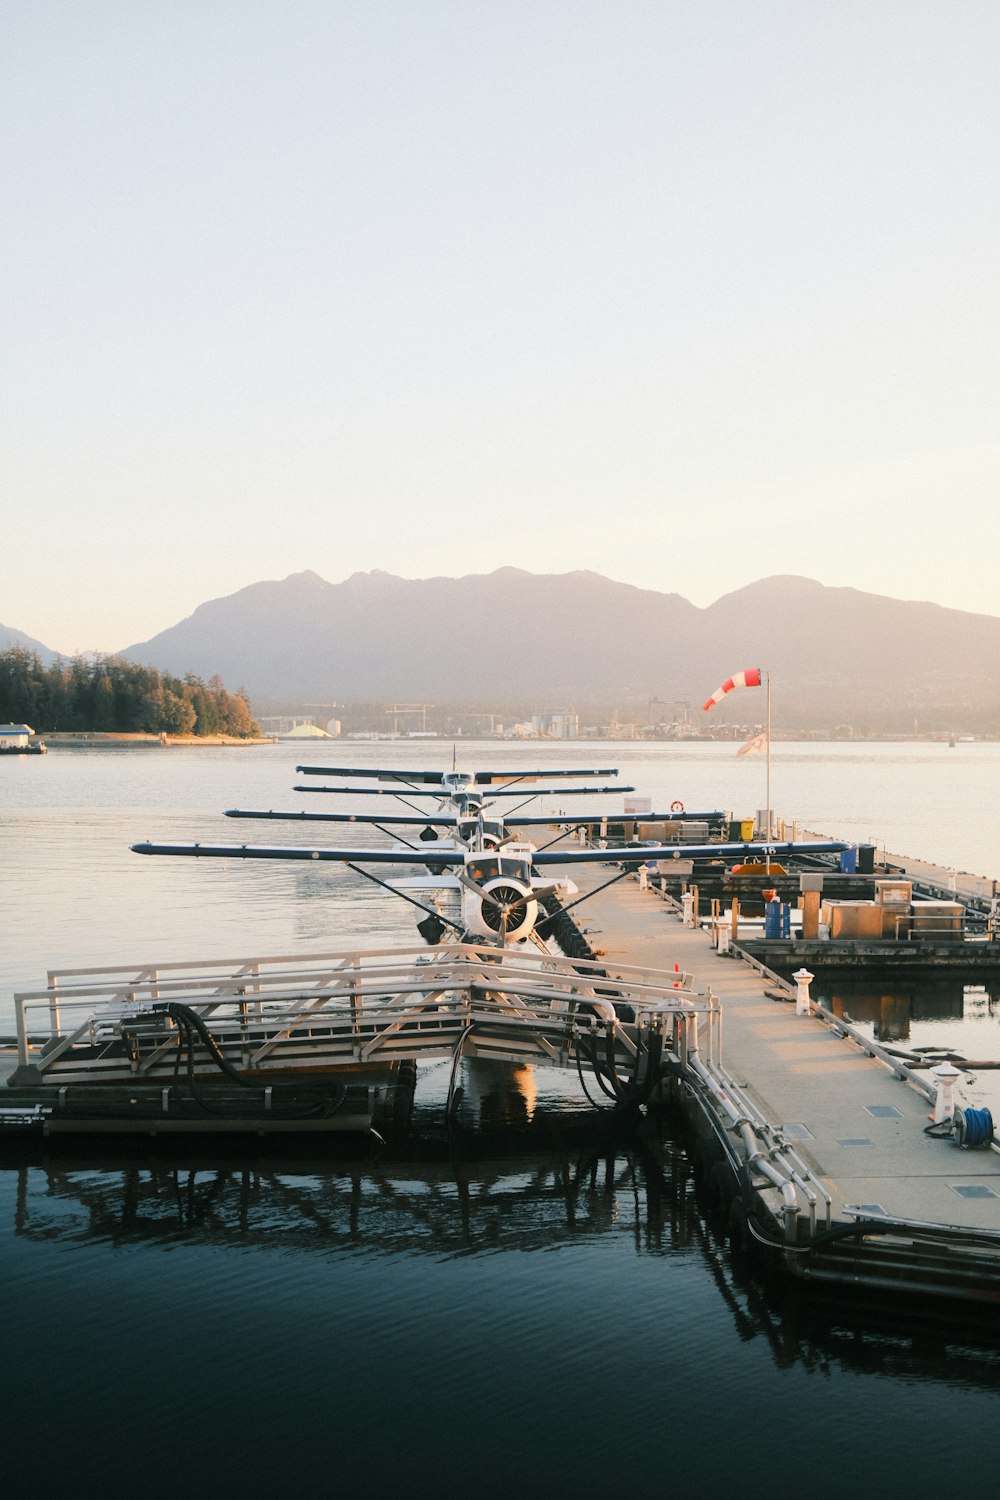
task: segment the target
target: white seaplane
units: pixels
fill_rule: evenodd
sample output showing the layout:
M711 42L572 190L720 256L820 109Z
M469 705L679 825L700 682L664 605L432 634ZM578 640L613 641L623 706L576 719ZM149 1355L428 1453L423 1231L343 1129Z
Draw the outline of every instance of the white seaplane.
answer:
M786 842L762 841L638 844L618 848L536 847L508 830L513 826L559 825L561 839L567 827L595 823L595 817L486 815L496 797L521 796L529 782L533 787L526 801L545 795L590 794L633 790L613 787L533 788L534 781L618 774L612 770L505 771L473 773L376 769L297 767L300 773L382 781L393 796L436 796L439 806L432 813L405 818L366 814L228 810L231 817L287 820L373 823L379 828L409 824L423 827L424 847L397 843L391 848L144 842L131 846L134 852L147 855L220 859L286 860L339 863L422 909L426 919L417 926L428 942L439 943L447 926L464 942L484 942L503 947L532 941L545 950L545 929L555 918L542 905L547 896L577 896L577 887L567 876L554 876L555 867L601 863L615 866L615 873L597 889L603 889L642 864L676 859L774 857L838 852L848 846L834 841ZM406 875L389 883L372 872L371 866L404 867ZM338 793L378 791L383 788L338 787L321 789ZM440 902L458 897L458 916L446 914ZM429 907L409 892L433 895L439 905ZM697 816L672 812L668 815L643 814L645 820ZM451 838L437 837L437 828L453 830ZM575 906L597 892L591 891L570 903ZM436 840L433 850L426 848L427 835Z
M475 772L338 768L297 766L298 774L352 777L394 783L390 786L295 786L295 791L341 795L391 795L412 808L412 814L292 811L229 809L225 815L232 818L373 825L381 831L408 827L422 829L419 838L426 843L441 839L438 829L449 830L449 842L475 849L496 849L513 837L509 829L540 826L559 827L561 838L566 831L607 825L607 812L524 814L519 810L542 796L623 794L635 790L628 786L550 787L537 788L524 795L525 788L537 780L618 776L618 768L535 771ZM726 817L721 811L688 812L676 801L669 812L644 812L643 822L704 822L717 827ZM435 797L439 805L433 812L424 813L407 800L409 796ZM507 811L495 807L495 798L522 796L516 808Z

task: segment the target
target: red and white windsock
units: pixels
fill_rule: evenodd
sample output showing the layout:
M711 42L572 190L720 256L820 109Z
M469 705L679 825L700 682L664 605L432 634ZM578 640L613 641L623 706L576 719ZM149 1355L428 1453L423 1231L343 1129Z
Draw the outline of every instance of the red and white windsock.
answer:
M703 711L709 710L727 694L735 688L748 687L757 687L761 685L762 675L760 668L751 668L740 672L727 679L703 705Z

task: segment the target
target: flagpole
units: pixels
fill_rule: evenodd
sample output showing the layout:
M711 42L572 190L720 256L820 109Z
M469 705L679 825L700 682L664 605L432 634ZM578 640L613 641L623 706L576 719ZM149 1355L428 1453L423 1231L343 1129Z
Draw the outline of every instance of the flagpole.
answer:
M768 670L765 674L766 680L766 714L767 718L766 735L766 796L767 840L770 845L772 834L771 788L771 675ZM770 853L766 854L767 873L770 874Z
M767 716L766 745L767 756L766 777L767 836L770 840L772 832L771 783L771 748L772 730L771 707L771 674L766 672L766 694Z

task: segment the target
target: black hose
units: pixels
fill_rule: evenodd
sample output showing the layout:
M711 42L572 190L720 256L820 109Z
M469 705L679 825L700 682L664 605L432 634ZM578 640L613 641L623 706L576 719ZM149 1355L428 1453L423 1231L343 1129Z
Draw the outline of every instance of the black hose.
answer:
M227 1059L202 1017L192 1008L179 1002L167 1002L161 1009L174 1023L178 1031L178 1055L175 1067L175 1078L179 1070L181 1055L186 1048L188 1085L193 1098L204 1111L221 1115L231 1115L232 1111L209 1099L197 1084L194 1065L195 1035L201 1040L213 1062L226 1077L241 1087L256 1091L262 1087L259 1079L249 1079ZM343 1079L333 1078L323 1085L306 1085L307 1102L301 1104L297 1098L283 1100L273 1098L283 1085L270 1085L273 1102L279 1105L278 1113L284 1118L328 1118L340 1108L346 1097L347 1089Z

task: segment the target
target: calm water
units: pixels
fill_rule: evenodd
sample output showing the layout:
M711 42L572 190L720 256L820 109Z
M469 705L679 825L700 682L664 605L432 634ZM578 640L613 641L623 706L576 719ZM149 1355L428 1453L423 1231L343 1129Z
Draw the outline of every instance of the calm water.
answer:
M999 1454L1000 1319L937 1316L880 1298L873 1306L765 1282L733 1257L700 1208L682 1147L669 1139L627 1148L596 1144L572 1129L584 1115L565 1078L523 1078L519 1097L536 1128L480 1146L444 1136L439 1072L417 1089L422 1140L406 1152L326 1160L106 1153L39 1156L0 1166L6 1479L44 1494L324 1494L364 1482L379 1493L473 1496L643 1493L696 1485L699 1495L911 1495L915 1484L983 1484ZM11 1028L13 990L42 985L49 967L106 962L289 952L413 938L408 912L348 873L323 868L140 860L127 844L143 837L267 840L287 837L219 817L225 806L319 807L290 791L298 760L323 758L285 745L251 750L55 752L2 765L0 1028ZM985 746L775 746L773 805L808 828L914 853L990 878L1000 872L994 812L1000 748ZM619 764L641 794L746 815L764 804L764 765L727 747L464 745L461 764ZM354 764L450 763L450 746L330 746L329 760ZM964 1003L958 1015L915 1015L927 997L912 996L908 1032L946 1026L970 1036ZM539 1131L557 1094L578 1106L561 1133Z

